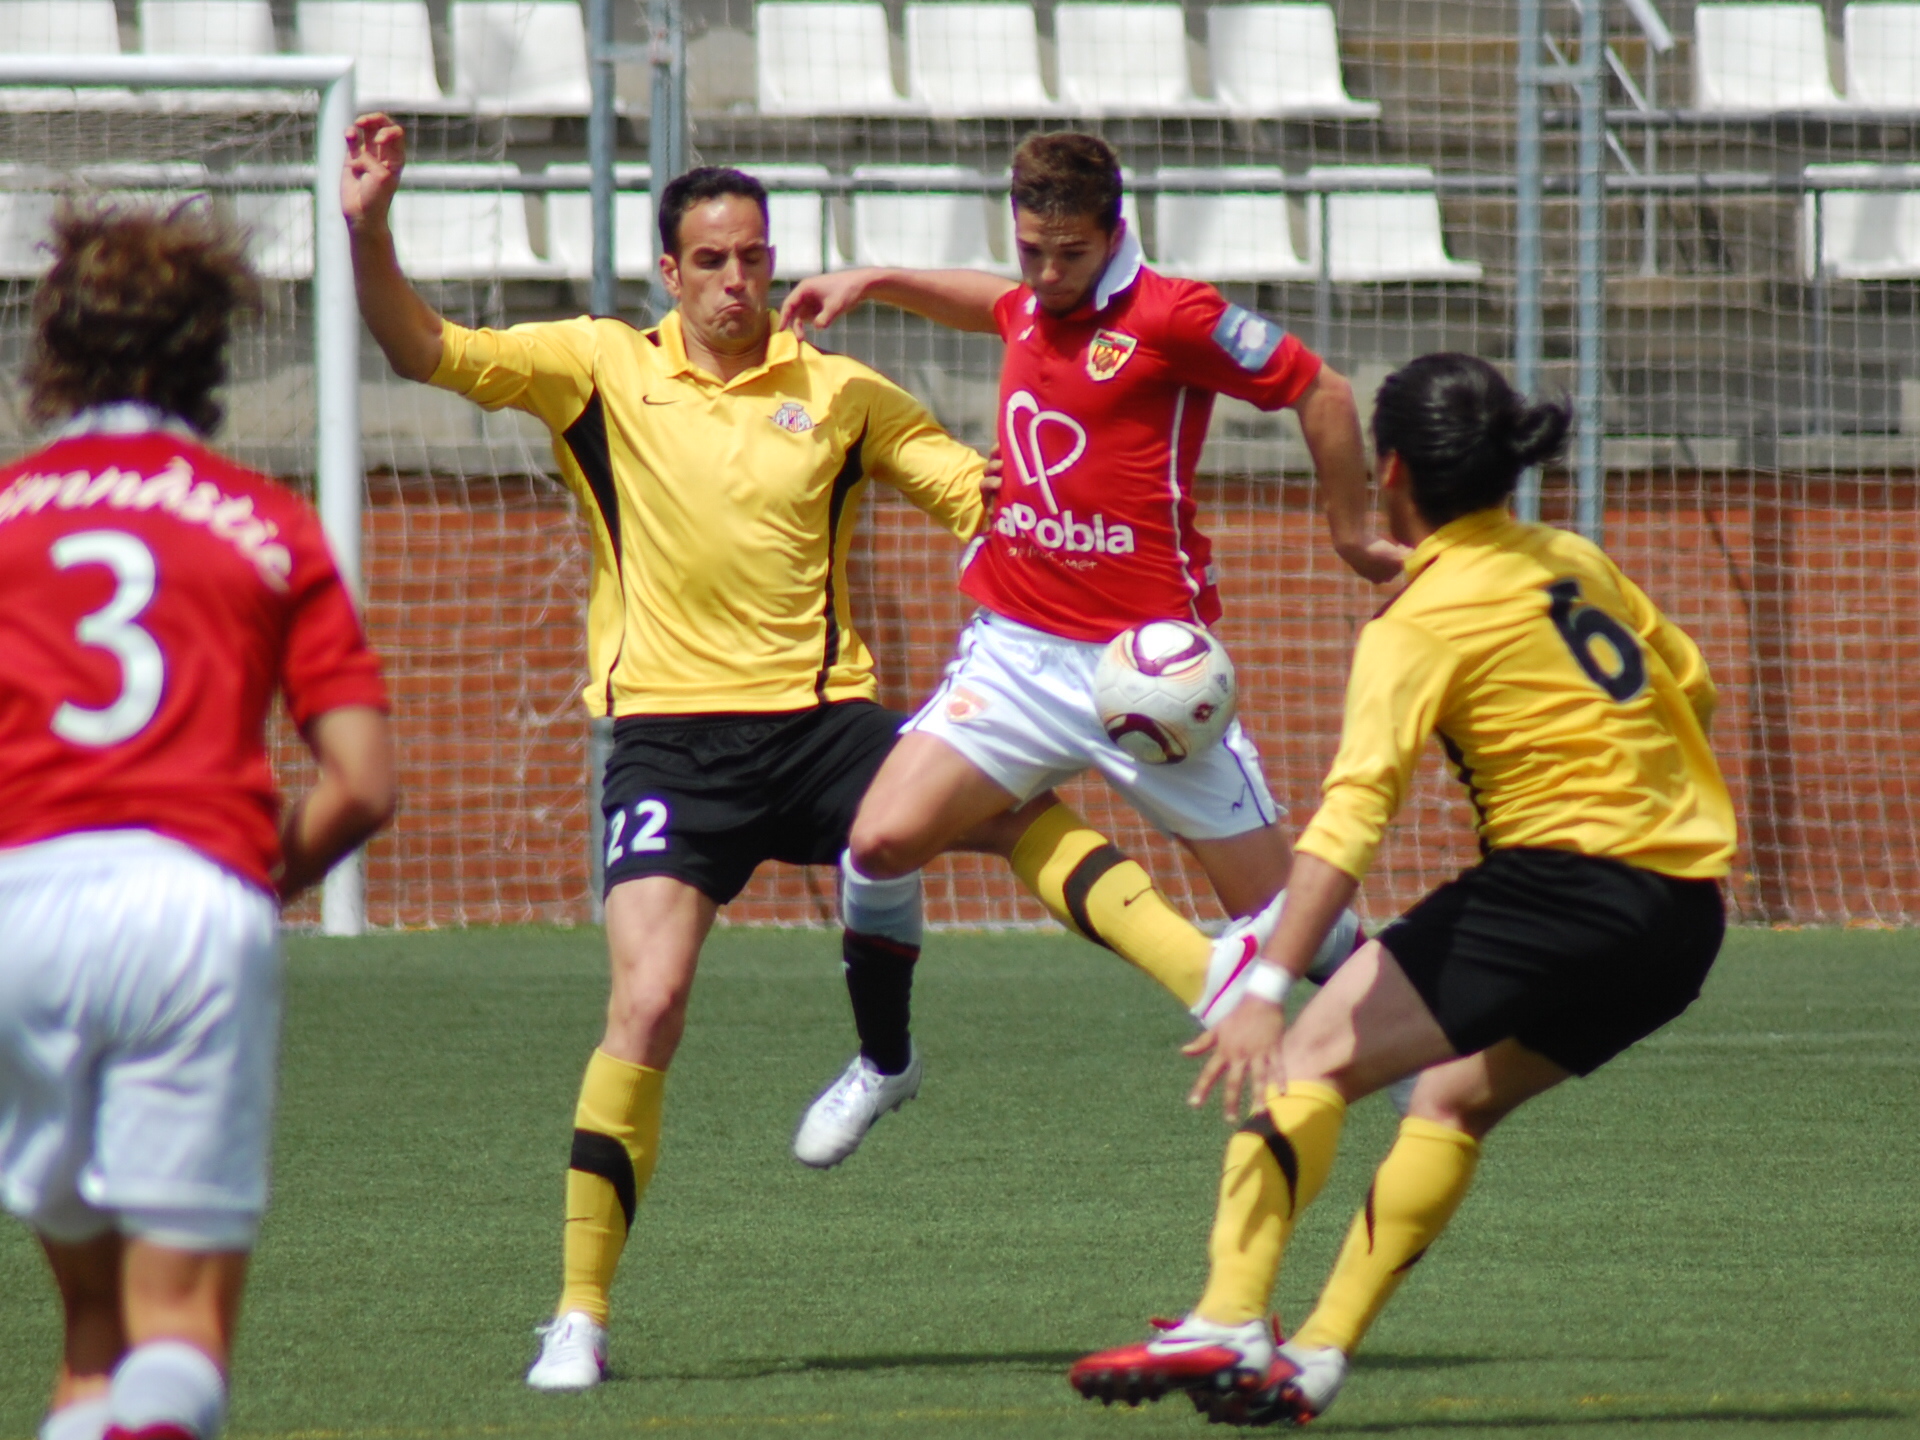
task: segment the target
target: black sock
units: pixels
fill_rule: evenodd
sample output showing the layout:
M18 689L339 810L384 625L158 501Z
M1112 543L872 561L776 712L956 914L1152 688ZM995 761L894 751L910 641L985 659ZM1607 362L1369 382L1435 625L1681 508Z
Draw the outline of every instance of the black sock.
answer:
M913 970L920 948L882 937L843 931L843 965L862 1053L883 1075L903 1073L910 1061L910 1005Z

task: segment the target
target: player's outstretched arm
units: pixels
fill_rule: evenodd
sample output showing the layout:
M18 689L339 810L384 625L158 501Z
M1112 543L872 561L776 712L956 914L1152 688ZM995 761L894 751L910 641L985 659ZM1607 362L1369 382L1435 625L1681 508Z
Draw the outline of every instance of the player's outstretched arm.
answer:
M321 776L315 787L290 807L282 823L283 868L278 882L282 901L289 901L325 876L328 870L391 820L395 804L391 726L386 714L370 707L350 706L324 712L309 725L306 738L320 766Z
M1335 550L1357 574L1377 585L1399 578L1407 548L1374 533L1365 453L1353 391L1345 377L1325 365L1293 406L1317 474Z
M793 287L781 309L780 324L783 328L827 327L862 303L874 301L915 313L947 327L969 332L998 333L993 309L998 299L1016 286L1003 277L972 270L916 270L867 267L812 277Z
M390 209L406 159L404 128L383 113L359 116L347 133L348 154L341 182L342 209L348 224L360 312L395 372L405 378L425 382L438 367L442 349L442 319L413 289L401 271L388 221Z

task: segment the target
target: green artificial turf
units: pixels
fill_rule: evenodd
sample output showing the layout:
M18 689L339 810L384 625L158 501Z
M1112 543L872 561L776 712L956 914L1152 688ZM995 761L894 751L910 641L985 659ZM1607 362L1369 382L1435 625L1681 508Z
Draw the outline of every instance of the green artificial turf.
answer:
M1137 1338L1148 1314L1177 1312L1197 1294L1224 1125L1184 1109L1186 1019L1154 986L1099 951L1062 937L936 935L920 971L918 1032L929 1063L925 1091L837 1173L803 1171L786 1153L796 1114L852 1050L833 935L723 931L709 945L668 1099L663 1160L617 1286L613 1382L586 1396L535 1396L519 1380L556 1289L558 1223L575 1085L598 1028L605 967L596 932L479 931L293 942L275 1207L259 1253L237 1360L231 1434L295 1440L427 1440L503 1436L1136 1436L1208 1433L1184 1401L1106 1412L1071 1395L1062 1373L1080 1352ZM1737 932L1694 1012L1596 1077L1538 1101L1493 1140L1475 1194L1378 1326L1341 1403L1313 1431L1416 1436L1920 1436L1920 938L1909 934ZM55 1351L53 1296L25 1231L0 1225L0 1440L31 1435ZM1279 1296L1286 1316L1302 1316L1393 1125L1378 1099L1356 1107L1333 1183L1303 1226Z

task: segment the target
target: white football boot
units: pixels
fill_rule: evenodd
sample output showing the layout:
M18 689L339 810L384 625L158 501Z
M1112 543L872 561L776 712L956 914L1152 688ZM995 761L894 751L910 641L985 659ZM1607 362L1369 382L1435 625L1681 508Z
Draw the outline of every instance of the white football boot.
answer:
M607 1329L583 1311L573 1311L535 1328L542 1341L540 1354L526 1375L526 1385L544 1391L568 1391L589 1389L601 1383L607 1371Z
M1214 941L1203 995L1190 1011L1203 1029L1213 1029L1237 1007L1262 949L1277 928L1285 898L1285 890L1262 910L1228 927ZM1353 911L1344 909L1315 954L1305 978L1322 986L1366 938Z
M832 1168L853 1154L876 1121L916 1097L924 1074L920 1054L914 1045L906 1069L897 1075L882 1075L864 1055L857 1055L836 1081L816 1097L803 1116L792 1144L796 1160L813 1168Z

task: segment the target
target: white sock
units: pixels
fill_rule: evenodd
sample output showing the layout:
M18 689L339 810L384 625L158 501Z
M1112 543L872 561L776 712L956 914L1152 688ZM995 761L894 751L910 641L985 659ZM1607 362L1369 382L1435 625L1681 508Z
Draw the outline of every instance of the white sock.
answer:
M1306 972L1306 979L1323 986L1356 949L1356 943L1362 933L1359 917L1351 908L1342 911L1331 927L1313 957Z
M114 1373L109 1394L112 1425L132 1432L158 1425L179 1426L202 1440L214 1440L224 1419L227 1386L218 1366L200 1349L180 1341L162 1340L141 1345L126 1355Z
M922 892L920 871L890 880L875 880L858 872L849 849L841 855L841 921L844 928L854 933L875 936L913 947L921 946L923 938Z
M38 1440L101 1440L110 1422L110 1399L104 1394L93 1398L79 1401L47 1414L38 1432Z

